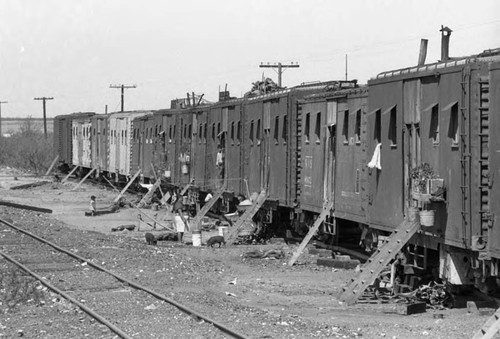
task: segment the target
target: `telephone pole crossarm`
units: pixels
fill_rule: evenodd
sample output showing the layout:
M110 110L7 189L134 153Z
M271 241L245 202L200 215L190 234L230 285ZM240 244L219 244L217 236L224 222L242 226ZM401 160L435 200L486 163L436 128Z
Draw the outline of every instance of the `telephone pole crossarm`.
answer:
M135 88L138 86L136 85L126 85L122 84L120 85L110 85L110 88L114 88L121 89L121 112L124 112L124 90L127 89Z
M287 68L296 68L300 67L298 63L284 64L280 62L276 64L264 64L262 63L258 66L261 68L269 68L278 69L277 74L278 72L278 86L282 88L282 74L285 70Z
M43 113L44 129L44 133L46 139L47 137L47 132L46 115L46 101L49 100L54 100L54 98L52 97L35 97L34 100L42 100L43 102Z

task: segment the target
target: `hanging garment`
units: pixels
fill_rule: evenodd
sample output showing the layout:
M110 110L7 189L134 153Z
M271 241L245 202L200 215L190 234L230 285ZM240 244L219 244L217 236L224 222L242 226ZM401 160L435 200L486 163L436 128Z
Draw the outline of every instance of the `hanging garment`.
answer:
M371 160L368 164L367 166L370 168L375 168L375 167L381 170L381 148L382 144L380 142L375 148L374 153Z

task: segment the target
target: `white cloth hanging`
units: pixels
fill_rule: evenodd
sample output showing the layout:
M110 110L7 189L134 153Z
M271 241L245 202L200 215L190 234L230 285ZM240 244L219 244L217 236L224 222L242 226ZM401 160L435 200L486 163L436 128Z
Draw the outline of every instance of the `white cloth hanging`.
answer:
M382 144L380 143L376 145L371 161L369 162L367 166L370 168L375 168L375 167L381 170L381 148Z

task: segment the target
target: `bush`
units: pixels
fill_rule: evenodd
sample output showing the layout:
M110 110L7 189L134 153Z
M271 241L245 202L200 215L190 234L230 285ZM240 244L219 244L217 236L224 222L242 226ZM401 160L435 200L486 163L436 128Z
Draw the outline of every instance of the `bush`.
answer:
M53 152L52 133L45 138L44 133L38 129L34 128L30 118L28 118L21 127L19 132L15 133L10 137L0 137L0 165L7 166L31 172L36 175L43 174L49 167L53 159Z

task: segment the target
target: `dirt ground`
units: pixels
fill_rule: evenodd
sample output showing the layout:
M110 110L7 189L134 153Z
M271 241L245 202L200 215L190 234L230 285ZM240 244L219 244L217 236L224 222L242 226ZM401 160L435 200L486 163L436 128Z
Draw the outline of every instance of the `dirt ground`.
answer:
M155 217L163 225L171 225L172 216L165 207L157 211L147 209L141 211L127 206L115 213L92 217L83 215L89 209L90 195L96 195L98 208L110 205L118 193L112 189L84 184L74 191L75 182L50 183L30 189L10 190L13 186L43 180L22 176L10 169L3 169L0 179L0 199L18 203L52 209L54 213L43 216L48 226L61 229L59 239L66 243L74 241L71 234L79 234L89 249L88 255L99 261L108 261L115 272L132 278L158 292L173 296L180 302L184 302L201 313L209 313L212 318L222 317L221 321L238 329L250 337L263 338L358 338L470 338L488 318L488 315L470 314L466 308L435 310L428 308L425 313L407 316L395 314L395 304L359 304L349 307L340 304L337 299L342 287L356 274L355 270L334 269L316 265L317 256L305 252L292 268L285 264L297 246L279 242L263 245L241 245L218 248L196 247L190 246L191 234L186 234L185 245L174 242L159 242L157 246L147 246L144 240L145 232L163 233L159 225L155 231L145 222L138 219L140 212ZM22 328L29 314L35 314L35 307L27 305L0 316L0 337L8 337ZM245 258L245 254L253 250L282 250L287 257L279 259L261 259ZM44 313L52 325L34 337L63 338L53 331L62 317ZM110 232L112 228L123 225L136 225L135 231ZM202 232L202 244L218 231ZM108 251L120 251L111 258ZM175 263L165 263L170 258L176 258ZM151 224L146 216L141 218Z

